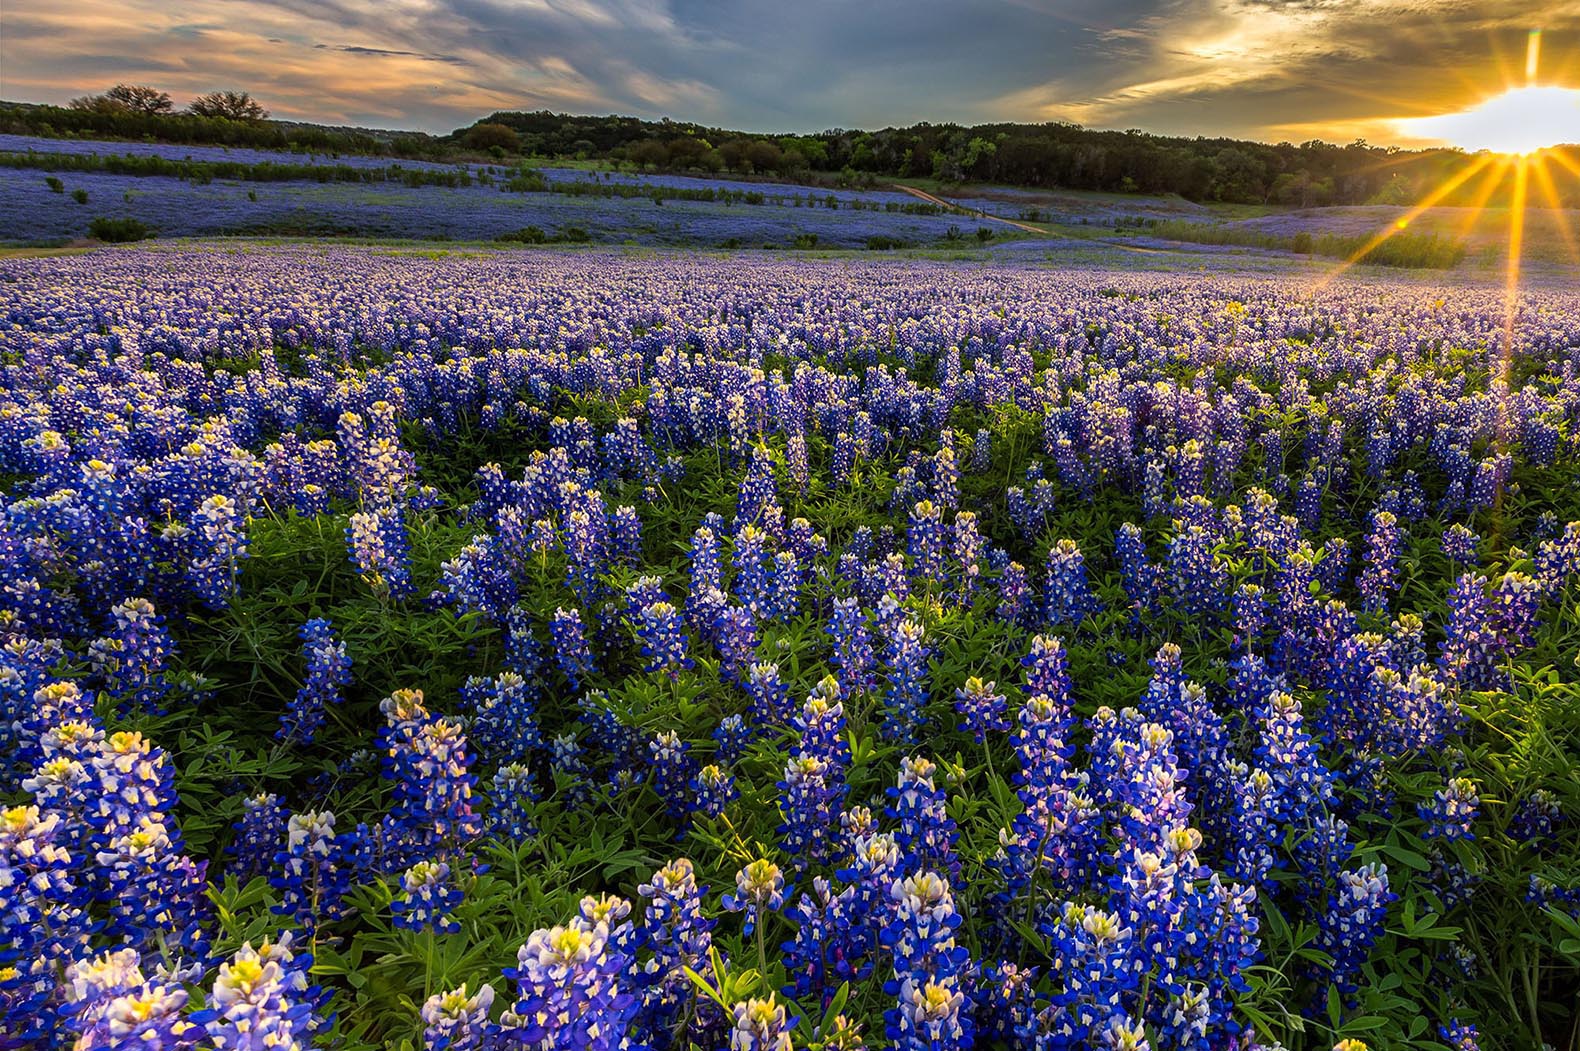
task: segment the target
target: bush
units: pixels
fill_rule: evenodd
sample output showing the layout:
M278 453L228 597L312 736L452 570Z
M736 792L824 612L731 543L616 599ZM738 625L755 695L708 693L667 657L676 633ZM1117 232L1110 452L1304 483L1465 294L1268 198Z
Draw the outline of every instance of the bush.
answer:
M884 235L874 235L866 239L866 247L870 250L893 250L907 247L907 242L895 237Z
M466 132L463 140L471 148L486 151L491 151L496 148L501 151L500 155L520 152L520 139L517 133L507 125L491 122L484 122L475 125Z
M546 192L549 188L549 183L541 172L527 167L522 167L515 170L511 177L505 181L504 186L505 190L518 193L531 192Z
M89 224L88 233L91 238L107 243L127 243L151 238L155 232L139 220L128 218L117 218L97 217Z
M819 239L817 234L813 233L803 233L797 235L793 242L793 247L800 249L811 249L816 247Z
M45 182L51 191L58 194L64 192L64 184L57 176L47 176Z
M79 188L73 191L71 196L77 203L85 205L88 201L89 197L88 192L84 189Z
M536 226L528 226L519 230L499 235L495 240L531 244L542 244L547 243L548 237L544 230Z

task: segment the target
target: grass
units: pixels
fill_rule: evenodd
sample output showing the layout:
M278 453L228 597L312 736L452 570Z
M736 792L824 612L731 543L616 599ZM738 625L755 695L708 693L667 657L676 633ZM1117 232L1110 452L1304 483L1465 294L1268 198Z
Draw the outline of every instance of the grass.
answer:
M79 255L93 251L99 246L91 245L71 245L69 246L22 246L0 247L0 259L37 258Z
M1168 240L1215 245L1246 247L1315 255L1404 268L1451 269L1464 260L1467 250L1465 242L1436 234L1401 232L1373 245L1374 234L1275 234L1239 225L1195 223L1172 220L1148 224L1141 228L1145 233Z

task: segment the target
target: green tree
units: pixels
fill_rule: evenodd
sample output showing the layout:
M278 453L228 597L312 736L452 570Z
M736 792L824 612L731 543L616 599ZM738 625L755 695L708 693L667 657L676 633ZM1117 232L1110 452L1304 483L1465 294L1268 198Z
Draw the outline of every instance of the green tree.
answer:
M132 112L147 114L169 113L173 108L173 102L169 94L150 86L119 84L105 93L105 98Z
M227 90L213 92L196 97L189 106L189 111L194 115L211 118L220 118L249 123L261 122L269 117L268 111L248 93Z
M470 128L463 139L470 148L487 151L498 148L508 153L518 152L520 147L520 138L515 130L503 124L490 122L481 122Z

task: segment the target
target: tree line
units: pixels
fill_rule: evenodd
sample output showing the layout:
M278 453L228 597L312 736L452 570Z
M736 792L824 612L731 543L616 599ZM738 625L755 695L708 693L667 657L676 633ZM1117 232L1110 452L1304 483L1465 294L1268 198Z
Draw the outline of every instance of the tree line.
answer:
M836 129L809 135L753 135L690 123L617 116L586 117L540 112L498 112L448 137L458 144L548 158L594 159L651 169L796 177L831 175L848 182L886 178L932 178L946 183L979 182L1039 188L1178 195L1193 200L1302 206L1410 203L1452 180L1476 160L1462 151L1445 149L1408 150L1370 145L1361 139L1343 146L1319 141L1270 144L1225 138L1164 136L1137 131L1102 131L1067 123L962 125L922 123L873 131ZM1442 198L1442 204L1506 203L1514 179L1490 164L1486 179L1472 177ZM1565 206L1580 207L1580 147L1562 147L1573 166L1548 165L1557 197Z
M101 95L84 96L67 107L0 103L0 131L54 137L114 138L437 160L529 158L591 160L643 170L774 177L818 184L865 185L892 178L931 178L946 183L979 182L1038 188L1177 195L1191 200L1299 206L1411 203L1456 179L1476 158L1457 150L1378 147L1359 140L1342 146L1315 140L1296 144L1097 130L1067 123L959 125L922 123L873 131L834 129L813 134L758 135L681 121L532 112L499 112L446 135L328 127L269 120L266 109L244 90L201 95L178 113L169 94L148 86L118 85ZM1440 198L1442 205L1507 204L1516 181L1506 166L1489 165ZM1567 164L1547 165L1535 203L1580 207L1580 146L1566 146Z

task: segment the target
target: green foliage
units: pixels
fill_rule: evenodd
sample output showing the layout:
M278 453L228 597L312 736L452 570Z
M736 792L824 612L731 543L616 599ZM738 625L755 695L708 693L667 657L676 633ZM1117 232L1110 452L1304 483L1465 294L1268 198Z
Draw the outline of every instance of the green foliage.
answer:
M132 218L120 218L98 217L89 222L88 237L107 243L125 243L143 240L154 236L155 231L140 221Z

